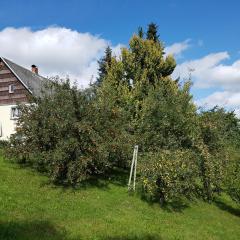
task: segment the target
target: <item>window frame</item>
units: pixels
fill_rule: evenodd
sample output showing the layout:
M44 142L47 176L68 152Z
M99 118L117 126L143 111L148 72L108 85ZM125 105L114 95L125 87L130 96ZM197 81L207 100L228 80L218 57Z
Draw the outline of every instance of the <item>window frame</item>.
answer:
M11 120L15 120L19 119L20 115L21 114L18 106L13 106L11 107L10 118ZM17 111L17 115L16 113Z
M10 84L9 86L9 90L8 88L10 94L13 94L15 91L15 85L14 84Z

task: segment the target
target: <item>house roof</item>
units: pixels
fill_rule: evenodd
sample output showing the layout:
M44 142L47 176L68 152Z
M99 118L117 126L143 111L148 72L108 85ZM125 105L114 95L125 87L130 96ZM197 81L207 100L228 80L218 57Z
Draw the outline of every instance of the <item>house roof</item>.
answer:
M1 57L2 60L9 68L16 77L26 88L29 92L35 96L41 96L41 91L43 87L44 84L48 79L36 74L29 70L5 58Z

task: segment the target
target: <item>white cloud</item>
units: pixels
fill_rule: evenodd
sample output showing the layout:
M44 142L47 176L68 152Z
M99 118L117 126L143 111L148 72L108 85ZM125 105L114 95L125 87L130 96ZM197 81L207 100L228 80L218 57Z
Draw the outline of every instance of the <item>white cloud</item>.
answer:
M198 105L207 108L211 108L217 105L218 106L224 107L229 110L235 110L236 115L240 117L240 92L222 91L217 91L210 95L205 98L196 101L197 106Z
M188 39L182 42L175 43L171 45L166 47L165 50L166 55L172 54L173 55L176 57L181 57L182 52L189 48L190 46L190 39Z
M240 118L240 108L236 109L234 110L236 111L234 111L237 117Z
M214 88L219 90L214 92L205 98L199 99L196 101L197 105L206 107L207 108L211 108L216 105L223 107L229 110L236 110L236 114L240 117L240 60L237 60L231 64L224 64L224 61L230 59L228 52L224 52L212 53L201 58L184 62L178 65L175 70L173 76L175 77L179 76L183 79L189 77L190 71L194 85L193 84L194 88Z
M105 47L111 43L99 36L93 35L89 33L82 33L62 27L49 27L41 30L34 31L29 28L6 28L0 31L0 55L9 59L29 69L32 64L38 65L40 74L44 76L52 76L57 74L61 76L65 76L68 75L74 82L76 79L79 86L87 86L92 76L96 77L97 73L97 61L103 54ZM121 45L118 45L112 48L116 55L120 52Z
M236 107L240 107L240 92L232 93L234 92L226 91L217 91L205 98L199 100L195 102L199 105L200 105L208 107L212 107L216 105L221 106Z
M240 90L240 60L236 61L230 65L223 64L222 62L230 58L229 54L226 52L221 52L217 53L213 53L206 56L202 58L190 61L187 61L177 66L173 76L180 76L184 78L188 77L190 68L192 70L191 74L194 82L194 87L198 88L219 87L230 90Z

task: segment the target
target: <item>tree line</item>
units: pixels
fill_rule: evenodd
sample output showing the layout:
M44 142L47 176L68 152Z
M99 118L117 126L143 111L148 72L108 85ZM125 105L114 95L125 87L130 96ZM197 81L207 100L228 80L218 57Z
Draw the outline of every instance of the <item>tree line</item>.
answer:
M139 190L147 199L163 203L180 198L202 198L211 202L220 192L226 192L236 201L240 201L240 159L239 155L240 139L240 121L233 112L229 112L222 108L216 107L210 110L200 111L193 101L190 89L192 84L191 79L183 81L179 79L173 79L171 75L176 67L176 61L172 55L166 55L164 51L164 45L159 38L156 24L150 23L145 34L143 28L138 28L138 33L133 35L127 48L122 48L120 56L114 56L110 47L106 48L104 57L99 60L99 75L95 83L83 90L71 85L69 80L62 80L57 77L47 83L40 98L33 97L30 101L34 104L20 106L22 114L18 122L17 131L11 138L8 150L8 157L22 164L29 165L41 172L47 173L54 183L76 185L93 176L101 176L115 168L129 169L134 144L139 144L140 153L138 177Z

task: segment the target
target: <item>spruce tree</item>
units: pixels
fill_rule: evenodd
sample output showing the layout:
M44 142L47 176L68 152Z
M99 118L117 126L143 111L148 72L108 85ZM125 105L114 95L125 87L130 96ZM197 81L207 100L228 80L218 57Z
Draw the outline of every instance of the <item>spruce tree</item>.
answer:
M98 62L99 66L98 71L99 76L98 77L96 83L97 86L101 85L102 82L107 73L107 68L110 68L111 67L112 55L112 49L108 46L105 50L105 54Z
M138 36L141 38L145 37L144 36L144 32L142 27L139 27L138 30Z
M154 23L150 23L148 26L147 35L147 39L149 40L153 40L155 42L159 42L159 35L157 34L158 30L158 26Z

